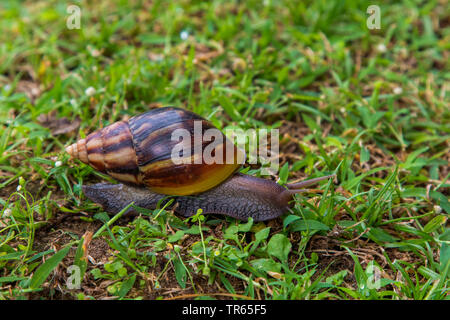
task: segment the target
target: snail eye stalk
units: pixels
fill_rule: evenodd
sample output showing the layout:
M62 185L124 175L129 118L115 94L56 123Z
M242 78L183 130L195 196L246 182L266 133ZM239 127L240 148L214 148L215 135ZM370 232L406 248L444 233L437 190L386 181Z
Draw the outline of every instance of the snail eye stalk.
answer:
M301 189L301 188L316 184L317 183L321 181L336 177L336 174L331 174L333 175L329 175L298 182L296 183L287 184L286 186L288 189L279 194L279 200L282 205L288 206L290 200L291 201L292 200L292 196L295 194L308 191L305 189Z
M297 183L287 184L286 187L291 190L296 189L302 188L308 186L315 184L318 182L332 178L336 177L336 174L331 174L333 175L329 175L321 177L311 179L298 182Z

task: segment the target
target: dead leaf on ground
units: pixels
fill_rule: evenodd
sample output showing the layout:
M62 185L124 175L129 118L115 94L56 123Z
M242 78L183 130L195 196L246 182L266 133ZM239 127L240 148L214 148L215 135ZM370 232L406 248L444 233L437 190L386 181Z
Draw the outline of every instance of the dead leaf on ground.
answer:
M74 120L70 120L65 117L57 118L56 111L52 111L47 114L41 114L37 119L41 125L51 130L52 135L57 135L66 134L74 131L78 129L82 120L77 116Z
M38 83L31 81L22 80L17 83L16 90L18 92L25 93L27 97L31 100L32 103L40 96L42 91Z

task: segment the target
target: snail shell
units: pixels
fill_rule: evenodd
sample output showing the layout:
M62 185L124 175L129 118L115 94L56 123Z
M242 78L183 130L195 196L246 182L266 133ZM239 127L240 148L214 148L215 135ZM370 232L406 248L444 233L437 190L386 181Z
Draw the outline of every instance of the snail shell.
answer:
M200 193L210 189L223 182L235 172L245 161L245 153L236 146L208 121L196 114L187 110L173 107L165 107L152 110L131 118L127 121L118 121L91 134L66 148L67 152L74 158L78 159L99 171L107 174L119 181L133 185L144 186L157 193L169 195L190 195ZM177 132L190 133L188 138L181 136L174 139L173 133L178 129L183 129ZM177 148L177 162L173 157L174 148ZM212 155L216 161L211 162L205 155ZM203 137L215 137L209 140Z

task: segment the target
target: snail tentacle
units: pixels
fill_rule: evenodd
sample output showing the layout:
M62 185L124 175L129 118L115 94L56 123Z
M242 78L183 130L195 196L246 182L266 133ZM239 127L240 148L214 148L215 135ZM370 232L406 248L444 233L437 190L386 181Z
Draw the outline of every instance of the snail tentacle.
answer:
M302 188L308 186L315 184L318 182L332 178L336 177L336 174L331 174L333 175L329 175L302 181L294 183L286 184L286 187L291 190L296 189Z

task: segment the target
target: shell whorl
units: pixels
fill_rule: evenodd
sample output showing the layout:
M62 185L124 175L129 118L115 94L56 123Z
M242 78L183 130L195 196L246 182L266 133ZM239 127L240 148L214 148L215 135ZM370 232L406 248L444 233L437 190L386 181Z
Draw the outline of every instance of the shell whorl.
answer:
M221 164L215 163L206 164L203 160L203 152L210 141L194 141L195 121L201 121L201 134L210 129L218 130L212 124L196 114L186 110L172 107L155 109L131 118L127 121L119 121L94 132L65 149L71 156L120 181L131 184L144 185L155 192L173 195L186 195L198 193L208 190L224 181L240 167L245 157L241 150L237 148L225 136L224 141L217 149L226 157L231 148L234 159L231 163L226 162ZM171 159L173 150L180 141L172 138L172 133L177 129L182 129L186 132L190 133L190 137L183 144L187 143L191 152L186 154L181 153L181 158L187 159L189 163L175 164ZM199 156L200 149L200 162L195 161Z
M105 173L118 180L124 182L139 185L141 185L139 167L138 169L137 159L132 140L132 138L128 123L124 121L119 121L90 134L84 139L79 140L78 142L66 148L66 151L73 157L91 166L98 171Z

